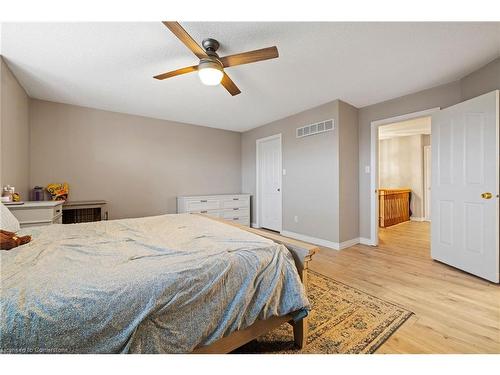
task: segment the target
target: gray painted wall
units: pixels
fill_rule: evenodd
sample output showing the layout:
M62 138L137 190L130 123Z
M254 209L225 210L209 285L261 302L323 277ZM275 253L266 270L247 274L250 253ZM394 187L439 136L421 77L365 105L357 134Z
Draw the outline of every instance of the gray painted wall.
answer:
M282 133L282 146L283 164L286 174L283 178L283 230L333 242L341 242L358 237L358 147L358 121L356 108L344 102L337 100L243 133L242 138L242 190L255 196L256 186L256 139ZM336 122L334 131L297 139L295 133L297 127L333 118ZM255 223L255 201L252 201L252 216ZM298 216L298 223L293 219Z
M16 191L20 193L23 200L29 200L29 178L30 168L29 159L30 149L29 126L29 98L24 90L0 56L0 74L1 88L0 101L1 105L0 116L0 143L1 147L0 154L0 187L9 184L15 187Z
M339 174L338 178L339 188L339 242L355 239L359 237L359 190L358 175L359 165L358 122L358 109L344 102L339 101Z
M287 171L282 180L283 218L283 230L289 231L335 242L339 240L339 226L338 219L339 203L338 199L339 193L337 181L339 176L338 151L339 101L334 101L251 130L242 134L242 191L251 194L254 198L256 189L256 139L282 133L282 147L283 167ZM302 126L332 118L335 120L335 130L330 132L297 139L295 134L296 128ZM252 220L255 221L255 200L252 200ZM294 222L294 216L298 216L298 222Z
M176 195L231 193L240 192L241 175L240 170L241 145L240 133L166 121L38 100L30 100L31 153L31 172L30 185L46 186L50 182L68 182L70 186L70 200L103 199L109 201L110 218L137 217L176 212Z

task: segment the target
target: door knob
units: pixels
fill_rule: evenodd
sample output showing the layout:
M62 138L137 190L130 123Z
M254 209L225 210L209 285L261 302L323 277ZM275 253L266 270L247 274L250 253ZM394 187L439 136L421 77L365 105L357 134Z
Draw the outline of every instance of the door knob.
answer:
M277 191L280 192L280 188L277 188Z
M486 193L482 193L481 196L484 199L491 199L493 195L492 194L491 192L484 192Z

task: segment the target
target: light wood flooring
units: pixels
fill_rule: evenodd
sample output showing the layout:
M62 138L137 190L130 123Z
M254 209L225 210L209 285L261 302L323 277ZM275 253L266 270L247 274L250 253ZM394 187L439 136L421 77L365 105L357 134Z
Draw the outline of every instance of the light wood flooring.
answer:
M380 242L378 247L359 245L339 251L321 247L321 253L315 255L311 264L312 269L344 283L386 300L400 305L416 313L378 349L376 353L500 353L500 286L489 282L433 260L430 257L429 234L429 222L407 222L392 227L380 230Z

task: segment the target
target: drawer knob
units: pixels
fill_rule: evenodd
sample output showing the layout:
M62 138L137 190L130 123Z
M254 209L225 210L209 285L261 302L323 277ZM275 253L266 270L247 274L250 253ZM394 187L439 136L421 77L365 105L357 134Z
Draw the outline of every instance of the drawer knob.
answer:
M201 203L207 203L207 200L200 200Z
M238 198L233 198L234 201L238 201L240 199Z
M202 211L199 212L201 213L207 213L209 211L204 210Z
M234 217L233 220L239 220L239 218L238 217Z
M233 208L233 210L239 210L239 208Z

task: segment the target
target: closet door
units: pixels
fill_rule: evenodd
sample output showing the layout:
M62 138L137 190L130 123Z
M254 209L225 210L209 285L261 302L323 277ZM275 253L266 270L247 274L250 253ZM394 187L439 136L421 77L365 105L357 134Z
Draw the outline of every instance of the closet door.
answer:
M262 139L257 140L257 193L259 222L259 226L265 228L277 231L281 231L282 227L282 191L281 193L282 171L281 135L277 135Z

